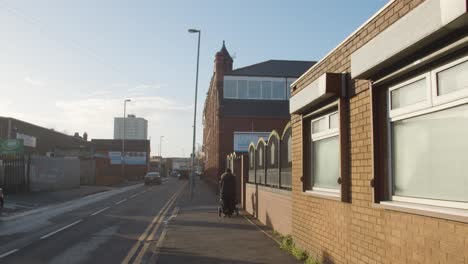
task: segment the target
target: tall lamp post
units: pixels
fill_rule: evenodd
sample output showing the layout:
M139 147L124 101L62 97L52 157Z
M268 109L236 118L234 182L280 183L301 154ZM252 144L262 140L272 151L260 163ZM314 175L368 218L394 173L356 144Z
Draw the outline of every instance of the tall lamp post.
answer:
M196 128L196 122L197 104L198 82L199 64L200 46L201 30L195 29L189 29L188 32L191 33L198 33L198 39L197 58L196 77L195 90L195 94L194 113L193 132L193 136L191 160L191 166L190 183L190 187L191 199L193 196L193 184L195 179L194 178L195 154L195 150Z
M125 143L126 125L125 121L126 119L126 106L127 102L131 102L131 99L125 99L124 101L124 105L123 124L123 129L122 148L121 160L122 164L122 178L125 178Z
M162 156L162 140L164 137L165 136L160 136L159 152L159 156L163 157Z

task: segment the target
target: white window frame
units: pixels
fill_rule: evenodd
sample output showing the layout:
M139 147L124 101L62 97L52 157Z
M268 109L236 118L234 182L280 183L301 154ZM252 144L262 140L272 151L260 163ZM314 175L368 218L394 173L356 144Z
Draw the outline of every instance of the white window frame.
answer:
M388 137L388 167L390 176L388 179L391 196L388 198L392 202L398 202L434 206L468 210L468 202L456 201L450 201L435 199L411 197L394 195L394 182L395 176L393 173L393 144L392 123L397 121L428 114L467 104L468 104L468 89L457 91L444 95L438 96L437 91L437 73L466 61L468 61L468 56L461 58L425 73L395 86L389 88L387 95L389 104L387 108L388 112L388 118L387 122L389 139ZM391 91L425 77L430 81L427 85L427 89L431 92L424 103L430 103L423 107L420 102L409 106L394 110L391 109ZM384 204L389 202L381 202Z
M310 121L310 129L311 145L316 141L318 141L329 138L337 136L339 137L339 121L338 124L338 128L331 128L330 119L330 115L338 114L338 110L333 112L329 113L316 118ZM314 187L314 180L310 188L312 189L305 191L312 194L324 195L329 196L340 197L341 193L341 188L335 189L332 188ZM328 124L328 129L317 133L313 133L313 123L320 120L325 119L327 126ZM340 164L338 164L339 168L339 174L337 180L340 176L341 171ZM311 171L312 181L314 178L313 171Z
M464 97L468 97L468 88L457 91L443 95L438 95L437 76L437 74L443 71L468 61L468 56L464 56L466 57L461 58L442 66L435 69L431 71L431 77L433 85L432 89L433 101L434 105L440 105L446 103L452 102Z
M388 95L388 107L390 115L390 118L394 118L394 117L424 109L430 108L432 103L431 92L431 80L429 72L424 74L420 75L398 84L389 88ZM392 109L392 91L397 90L417 81L423 80L424 78L426 82L426 98L424 101L418 102L414 104L395 109Z

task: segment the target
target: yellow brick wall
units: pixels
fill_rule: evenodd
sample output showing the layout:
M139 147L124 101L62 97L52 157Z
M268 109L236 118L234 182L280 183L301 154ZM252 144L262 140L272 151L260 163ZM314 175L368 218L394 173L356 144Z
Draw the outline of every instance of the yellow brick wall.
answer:
M355 80L356 93L350 100L350 126L351 184L352 204L321 198L313 197L302 192L302 183L300 179L303 175L302 145L303 141L301 116L292 115L293 141L293 236L297 244L317 256L326 263L417 263L468 263L468 224L440 219L382 209L373 207L371 181L372 177L371 101L368 81ZM350 55L356 50L383 30L422 2L422 0L397 0L357 33L316 66L316 68L299 81L298 88L303 87L325 72L350 72ZM300 89L292 93L297 93Z

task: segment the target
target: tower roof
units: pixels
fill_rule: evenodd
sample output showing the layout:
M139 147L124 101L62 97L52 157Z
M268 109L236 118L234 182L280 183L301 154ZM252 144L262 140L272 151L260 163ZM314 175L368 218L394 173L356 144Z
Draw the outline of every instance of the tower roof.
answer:
M222 56L226 59L225 60L232 62L233 60L231 56L227 50L225 45L225 41L223 39L223 42L221 50L218 53L217 51L217 55L224 55Z

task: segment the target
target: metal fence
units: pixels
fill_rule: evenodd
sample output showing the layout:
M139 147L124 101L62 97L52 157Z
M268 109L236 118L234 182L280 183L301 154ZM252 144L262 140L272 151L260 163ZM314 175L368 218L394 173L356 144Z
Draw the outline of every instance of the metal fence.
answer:
M15 193L19 192L28 191L30 157L22 154L5 154L0 156L0 186L8 193Z
M273 131L267 141L261 139L257 142L252 142L249 147L248 157L249 163L248 178L248 182L261 185L265 185L276 188L288 189L292 189L292 156L291 149L292 145L291 136L291 128L288 123L281 136L275 131Z

